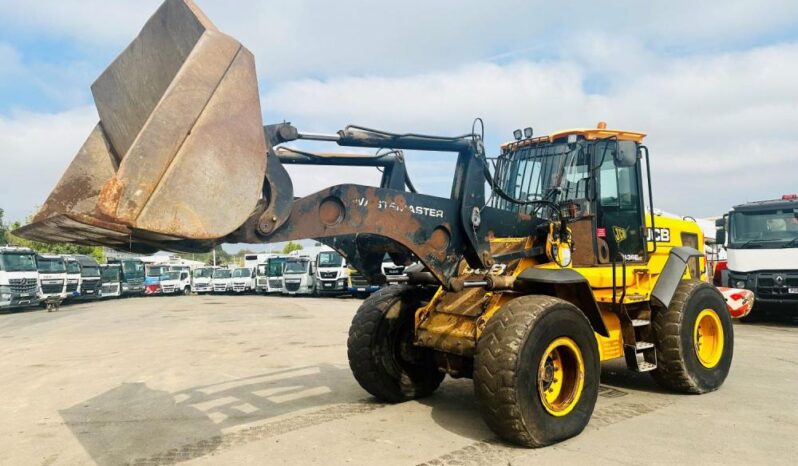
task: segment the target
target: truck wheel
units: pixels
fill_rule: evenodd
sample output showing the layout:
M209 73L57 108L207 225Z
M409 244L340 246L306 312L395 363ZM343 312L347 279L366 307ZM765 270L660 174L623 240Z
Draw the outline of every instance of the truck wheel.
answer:
M652 322L652 326L657 354L657 368L651 373L655 380L664 387L678 392L698 394L715 390L722 385L728 374L733 356L733 329L731 319L724 300L720 293L710 284L697 280L683 280L679 285L668 308L655 308Z
M380 400L395 403L428 396L439 386L445 375L438 370L431 350L413 345L414 333L414 315L426 296L423 290L408 285L382 290L374 294L364 301L353 318L347 343L349 364L355 378L366 391Z
M600 363L596 339L592 327L583 313L571 303L553 297L531 295L517 298L504 305L488 322L477 344L474 366L474 385L479 408L488 426L503 439L526 447L540 447L552 444L579 434L589 422L597 399L600 373Z

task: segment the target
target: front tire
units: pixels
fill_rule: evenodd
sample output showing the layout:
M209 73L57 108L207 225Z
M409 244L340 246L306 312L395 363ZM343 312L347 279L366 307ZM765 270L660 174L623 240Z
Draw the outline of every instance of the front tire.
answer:
M517 298L504 305L488 322L478 341L474 366L474 384L480 410L488 426L503 439L527 447L547 446L579 434L589 422L597 399L600 373L600 361L594 331L584 314L571 303L553 297L529 295Z
M679 285L667 309L655 309L652 324L657 355L657 368L652 372L652 376L661 386L677 392L697 394L713 391L720 387L728 375L733 355L733 328L731 318L722 295L710 284L697 280L683 280Z
M437 367L431 350L413 345L415 312L429 296L423 289L410 286L399 286L380 290L365 300L358 310L351 324L347 343L349 364L355 379L370 394L383 401L395 403L428 396L437 389L444 377Z

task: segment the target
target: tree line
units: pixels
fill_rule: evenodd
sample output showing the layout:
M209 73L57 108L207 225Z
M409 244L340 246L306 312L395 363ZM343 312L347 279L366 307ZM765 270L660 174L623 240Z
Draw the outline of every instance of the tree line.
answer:
M97 246L83 246L67 243L50 243L31 241L14 235L13 231L31 221L30 215L23 224L19 220L7 225L4 216L4 210L0 207L0 245L9 245L27 247L41 254L55 254L59 255L72 254L82 254L92 256L99 262L105 262L104 248ZM235 254L231 254L224 250L220 244L215 247L217 265L226 265L243 264L245 255L257 253L248 249L242 249ZM200 261L209 265L213 265L213 251L208 253L182 254L177 254L184 259ZM280 252L284 254L303 249L302 245L296 242L288 241Z

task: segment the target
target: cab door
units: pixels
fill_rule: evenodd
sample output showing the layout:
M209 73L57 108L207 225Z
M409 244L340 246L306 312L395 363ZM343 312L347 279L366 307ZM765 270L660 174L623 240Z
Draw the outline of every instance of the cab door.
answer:
M596 201L597 207L597 228L596 235L599 242L604 241L609 250L611 262L620 262L623 258L628 262L646 262L646 249L644 215L644 202L641 185L641 170L637 144L632 141L618 141L613 139L596 142L594 156L597 169L596 177L598 192Z

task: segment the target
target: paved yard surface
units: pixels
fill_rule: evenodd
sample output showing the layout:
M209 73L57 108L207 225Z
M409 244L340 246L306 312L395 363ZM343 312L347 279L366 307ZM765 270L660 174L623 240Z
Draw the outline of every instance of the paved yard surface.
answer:
M379 404L361 390L349 373L345 344L349 322L360 301L344 299L315 299L248 296L188 296L182 297L128 299L68 306L51 315L39 310L0 315L0 394L0 464L18 465L133 464L302 464L457 465L651 463L794 464L798 455L798 326L787 323L736 324L735 357L730 377L720 391L699 397L664 393L645 375L632 374L617 364L603 366L601 394L592 421L583 435L547 449L527 450L501 444L482 422L477 412L470 380L446 380L434 397L398 405Z

